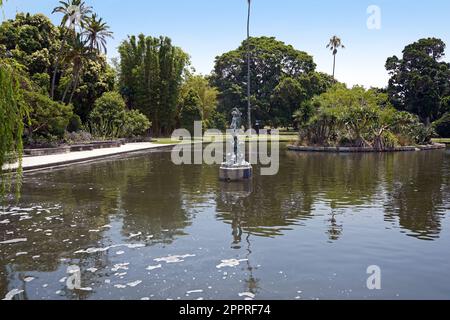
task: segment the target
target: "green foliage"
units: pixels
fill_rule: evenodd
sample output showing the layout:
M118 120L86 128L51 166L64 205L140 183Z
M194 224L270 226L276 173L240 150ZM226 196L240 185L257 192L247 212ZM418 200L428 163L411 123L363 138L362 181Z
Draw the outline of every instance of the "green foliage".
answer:
M18 72L5 60L0 59L0 174L2 173L4 164L13 157L19 160L19 167L18 171L19 177L17 180L17 191L19 191L21 179L20 180L23 146L22 138L24 127L24 121L28 115L28 110L23 100L22 91L20 87L20 78ZM1 183L0 188L0 199L2 198L6 190L10 185L10 180L5 178L5 176L0 175Z
M80 117L76 114L72 114L74 115L70 118L69 123L67 127L67 131L70 133L76 132L82 129L83 126Z
M218 110L223 113L230 114L232 109L236 107L242 110L246 110L247 106L247 48L249 44L251 51L251 82L252 92L251 103L253 108L252 112L255 119L274 125L284 125L291 124L294 111L298 109L303 100L324 92L320 90L316 90L318 82L322 82L319 86L323 85L326 81L321 79L322 75L314 72L316 66L311 56L271 37L262 37L258 38L250 38L249 43L245 40L239 48L224 54L216 58L214 70L211 79L211 83L220 90ZM247 123L245 111L243 122ZM290 97L291 93L295 97Z
M195 91L191 90L187 94L182 103L182 107L180 113L180 123L181 127L188 130L193 134L194 132L194 121L202 121L202 115L200 107L199 108L200 103L200 99Z
M448 106L447 102L450 95L450 64L445 62L441 61L445 54L445 44L442 40L434 38L420 39L419 41L405 47L402 60L395 56L387 59L386 68L392 77L389 82L388 93L393 104L397 109L408 111L419 116L420 120L427 125L429 125L443 116L448 110Z
M205 125L206 129L216 129L221 131L225 131L228 127L228 122L226 116L222 113L221 113L216 110L213 110L209 118L205 121Z
M59 43L59 29L53 25L49 18L41 14L32 15L30 14L19 13L14 20L8 20L0 25L0 42L10 53L15 60L26 67L29 72L31 77L36 73L49 73L52 63L52 56L56 54Z
M42 137L50 137L54 136L60 138L62 138L73 116L73 107L70 105L66 105L53 101L46 95L35 92L24 91L25 102L29 108L30 122L26 129L28 138L32 138L35 134Z
M79 30L82 35L77 34L75 30L67 28L66 21L72 13L70 6L72 2L80 4L84 1L73 0L61 5L55 12L60 12L64 14L61 28L53 25L50 19L41 14L34 15L21 13L17 14L15 19L3 22L0 26L0 56L7 53L15 61L24 66L30 79L39 87L38 91L43 94L47 93L57 101L71 101L74 106L74 111L86 122L96 100L105 92L113 90L115 78L114 70L106 62L106 58L101 54L100 50L111 35L107 25L96 16L95 19L89 17L90 8L84 6L85 10L83 19L87 25ZM54 82L55 90L51 90Z
M450 113L446 113L442 118L438 120L433 123L433 127L438 135L443 138L450 138Z
M201 109L202 117L203 121L208 121L211 117L213 113L216 109L218 103L217 98L219 93L217 88L211 87L207 78L201 75L189 75L183 84L181 88L180 95L180 102L182 103L190 93L191 91L195 93L199 99L198 101L199 105L197 106Z
M152 131L157 136L161 134L169 134L175 126L177 109L180 97L180 90L182 83L182 78L186 68L189 63L189 57L180 48L173 46L170 39L166 37L155 38L146 36L142 34L137 37L133 36L127 40L122 42L119 48L119 52L121 57L120 68L120 91L125 98L130 109L138 109L152 120Z
M133 110L126 112L124 122L123 131L125 137L130 138L144 136L147 131L151 127L151 123L147 117L138 110Z
M309 103L304 105L304 110L300 110L297 115L301 124L300 137L301 142L317 145L334 145L360 147L371 147L381 150L394 147L402 143L421 144L428 143L432 135L432 131L419 122L418 117L406 112L400 112L396 110L389 104L387 95L374 89L368 90L358 86L348 89L343 85L337 84L323 94L316 97Z
M103 94L100 98L96 100L94 108L89 117L89 125L92 135L104 138L115 138L120 136L122 132L125 119L125 101L118 92L108 92Z

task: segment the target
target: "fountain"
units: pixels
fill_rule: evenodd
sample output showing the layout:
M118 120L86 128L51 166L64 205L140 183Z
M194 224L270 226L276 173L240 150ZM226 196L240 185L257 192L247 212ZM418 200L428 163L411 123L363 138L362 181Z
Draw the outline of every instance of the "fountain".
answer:
M243 151L245 142L238 138L241 131L241 120L242 114L237 107L232 112L232 122L230 127L231 131L231 135L232 139L228 142L231 144L231 148L232 152L227 153L226 160L220 167L220 179L228 182L237 181L247 180L251 178L253 173L252 167L249 163L245 161L245 155Z

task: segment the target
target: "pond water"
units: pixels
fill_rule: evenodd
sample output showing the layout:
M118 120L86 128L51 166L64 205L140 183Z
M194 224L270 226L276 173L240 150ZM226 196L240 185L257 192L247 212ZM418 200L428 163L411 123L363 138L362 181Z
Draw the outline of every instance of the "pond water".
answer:
M257 168L252 182L227 184L218 181L218 166L174 166L170 160L170 152L149 152L56 170L27 174L24 179L22 198L19 203L6 206L0 212L0 298L9 294L15 299L358 299L449 299L450 292L450 150L410 153L382 154L310 154L290 152L281 147L281 169L277 176L260 176ZM367 268L373 264L381 269L381 290L368 290L367 285ZM70 290L66 284L75 278L80 281L81 290Z

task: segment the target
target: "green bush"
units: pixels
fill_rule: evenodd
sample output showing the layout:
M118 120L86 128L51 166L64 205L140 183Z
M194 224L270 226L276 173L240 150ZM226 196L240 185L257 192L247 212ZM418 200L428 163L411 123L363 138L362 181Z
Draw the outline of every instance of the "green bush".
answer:
M147 117L143 114L137 110L130 110L132 111L126 112L124 120L123 133L125 137L130 138L141 136L145 135L146 131L151 127L151 123Z
M30 120L26 127L29 138L30 137L35 134L43 137L53 137L62 138L69 124L70 120L73 116L73 106L55 102L46 95L34 92L29 92L25 91L24 96L25 102L29 108L29 114Z
M92 134L99 137L106 138L118 138L122 133L126 115L125 108L125 101L118 92L107 92L102 95L102 97L98 98L95 103L94 108L90 114L88 125Z
M206 129L217 129L221 131L225 131L227 129L228 125L227 120L224 114L219 112L215 110L214 109L211 113L210 118L205 121L205 125Z
M67 129L68 132L70 133L79 131L82 127L82 122L80 118L77 114L73 114L73 115L70 120Z
M437 134L442 138L450 138L450 112L445 114L442 118L438 120L433 123L433 127Z

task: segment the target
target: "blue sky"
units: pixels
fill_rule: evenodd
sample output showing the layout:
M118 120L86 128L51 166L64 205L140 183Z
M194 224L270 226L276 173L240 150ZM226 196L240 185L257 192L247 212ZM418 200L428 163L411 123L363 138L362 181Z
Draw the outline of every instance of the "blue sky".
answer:
M347 48L339 53L337 60L336 78L350 85L357 84L382 87L387 85L388 75L383 66L388 56L400 55L404 46L420 38L433 36L441 38L450 46L450 24L448 18L450 11L450 0L430 0L426 1L396 0L253 0L252 36L270 35L314 56L319 71L331 73L332 67L332 57L325 47L330 37L335 34L341 37ZM142 33L155 36L166 35L172 38L174 43L182 48L191 55L192 65L200 73L207 74L212 70L215 57L226 51L236 48L245 37L247 0L85 0L89 5L93 6L95 11L107 21L115 35L115 39L109 42L109 57L117 57L117 47L128 35ZM60 16L51 15L52 8L57 5L58 0L7 0L4 10L5 18L12 18L16 12L24 11L34 13L40 12L50 16L55 23L59 23ZM369 17L366 9L371 5L377 5L381 10L381 30L369 30L366 23Z

